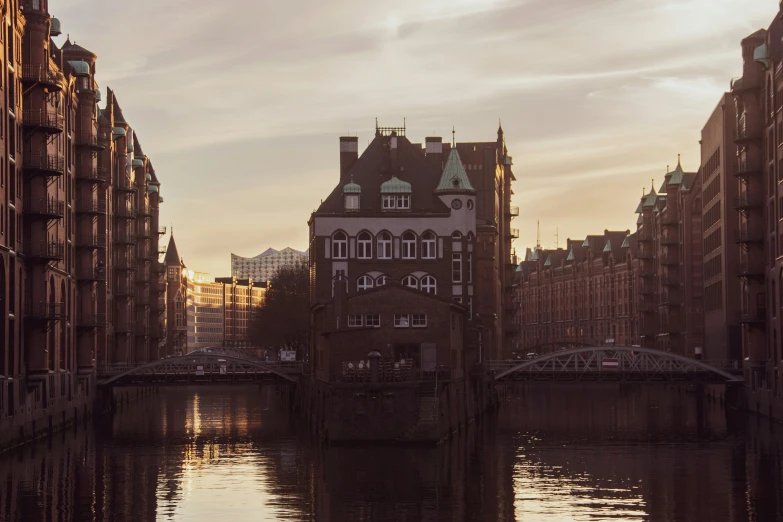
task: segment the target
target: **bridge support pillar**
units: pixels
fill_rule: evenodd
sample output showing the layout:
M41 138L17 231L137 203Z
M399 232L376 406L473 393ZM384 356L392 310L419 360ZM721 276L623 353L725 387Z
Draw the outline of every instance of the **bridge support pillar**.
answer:
M725 407L733 409L746 409L745 387L744 382L735 382L731 381L726 383L725 398Z

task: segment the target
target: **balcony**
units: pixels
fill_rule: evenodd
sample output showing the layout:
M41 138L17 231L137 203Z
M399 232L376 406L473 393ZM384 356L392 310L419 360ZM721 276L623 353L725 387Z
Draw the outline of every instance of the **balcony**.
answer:
M764 325L766 322L766 308L759 308L759 309L737 312L737 322L741 324L754 325L752 324L760 325Z
M151 217L152 215L152 209L150 205L146 204L142 204L139 209L138 212L139 216L146 217Z
M166 292L167 285L166 282L157 281L153 281L152 283L151 281L151 290L156 293L160 294Z
M24 158L24 169L31 173L41 173L50 176L59 176L64 174L65 168L65 163L64 156L57 154L35 154L27 153Z
M94 234L83 236L77 233L76 248L87 249L106 249L106 234Z
M758 83L752 78L748 80L741 77L731 79L730 84L730 89L733 94L738 94L756 89L758 88Z
M146 307L150 306L150 300L149 296L145 295L142 295L137 297L136 302L136 306L139 307Z
M519 229L511 228L509 228L507 233L507 237L513 239L519 238Z
M639 271L639 276L643 278L651 278L655 276L655 273L652 271L643 269Z
M165 226L161 227L159 227L157 233L159 235L165 235L167 232L167 227Z
M149 284L153 282L153 279L148 271L138 271L136 279L136 284L143 285Z
M27 319L41 321L56 321L65 316L65 304L61 302L53 303L38 302L36 303L29 303L25 310L25 316Z
M137 239L135 235L122 232L119 232L115 237L114 243L119 244L137 244Z
M91 150L100 151L106 148L107 144L107 140L99 138L97 134L88 133L84 133L76 136L75 141L75 146L86 148Z
M673 286L678 287L681 283L680 279L678 275L670 275L669 274L661 276L661 284L664 286Z
M136 264L134 260L130 259L116 259L114 265L115 269L119 270L128 271L136 271Z
M647 242L651 242L653 238L652 234L650 231L646 231L642 230L643 231L637 231L636 236L638 242L642 243Z
M132 284L126 281L124 281L117 285L114 292L115 296L119 298L129 298L135 296L135 290L132 285Z
M91 215L103 215L107 213L106 206L106 200L94 200L92 201L83 201L77 202L76 209L76 214Z
M108 181L108 174L106 169L102 167L90 166L79 166L77 168L75 177L76 181L81 181L93 183L104 183Z
M745 195L737 197L734 201L734 206L735 210L742 211L746 211L753 208L762 208L762 202L761 198Z
M744 145L761 139L759 133L750 129L744 124L735 130L734 139L734 143L738 145Z
M152 239L152 233L150 229L148 227L144 226L145 227L139 227L138 233L138 237L141 239Z
M674 266L680 264L680 260L678 255L674 255L670 253L660 256L660 264L666 266Z
M92 268L88 268L77 271L77 279L81 282L87 282L91 283L106 280L106 272L105 268L101 267L94 267Z
M763 243L763 233L760 229L759 231L753 230L741 230L735 233L735 243L740 244Z
M62 133L64 129L64 116L55 111L44 110L24 109L22 122L25 127L35 129L43 129L49 133L53 134L58 133Z
M164 246L162 245L158 247L158 255L165 255L167 251L167 246ZM512 264L516 265L516 256L514 255L513 257L515 261Z
M746 180L752 177L761 178L761 169L757 167L751 165L746 162L741 162L734 166L733 173L735 177Z
M134 193L137 192L137 188L133 182L126 176L122 175L117 177L117 181L114 186L115 190L122 192Z
M676 226L679 224L679 220L674 216L670 216L666 215L667 216L662 216L660 219L660 224L663 226Z
M510 206L507 212L507 215L512 219L519 216L519 207L517 206Z
M641 252L636 254L636 258L638 259L645 260L651 260L654 258L653 257L652 253L646 252Z
M40 241L28 245L27 256L29 259L41 261L62 261L64 258L64 245L62 242L54 241Z
M117 323L115 327L115 332L119 334L131 334L135 333L136 329L136 325L133 323Z
M82 329L92 329L107 326L106 314L90 313L92 314L83 314L78 318L77 323L77 328Z
M56 71L52 71L45 67L40 65L23 64L21 68L21 81L25 84L33 84L40 83L56 90L60 90L64 78L62 74Z
M764 268L759 266L755 264L745 263L741 263L736 266L736 273L737 277L748 278L752 277L763 278L765 273Z
M115 209L115 216L125 219L135 219L137 214L135 209L120 206Z
M45 199L42 198L29 200L25 203L24 210L26 216L45 219L62 219L64 216L65 203L63 201L59 201L49 198Z
M666 246L668 247L675 246L679 246L680 242L678 238L673 236L666 236L668 237L663 237L661 240L661 244Z

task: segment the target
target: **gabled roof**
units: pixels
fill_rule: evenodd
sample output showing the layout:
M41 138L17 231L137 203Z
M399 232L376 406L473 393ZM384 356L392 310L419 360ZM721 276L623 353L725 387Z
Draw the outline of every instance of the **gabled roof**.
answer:
M172 232L168 245L164 261L165 266L172 266L179 265L181 259L178 253L175 241Z
M66 52L83 53L96 57L95 53L81 46L71 42L69 38L63 44L61 49Z
M678 163L674 171L672 171L670 180L669 181L670 184L677 185L681 184L683 179L683 172L680 161L678 156Z
M643 207L646 208L652 208L655 204L657 196L657 195L653 187L650 192L647 196L644 202Z
M603 253L611 253L612 251L611 240L608 240L603 250Z
M471 194L475 192L469 180L456 148L453 148L450 153L439 183L435 191L437 193L467 193Z
M630 248L630 235L624 239L624 240L621 246L622 249Z
M642 198L639 203L635 212L635 213L640 214L643 212L643 204L645 200L645 198Z

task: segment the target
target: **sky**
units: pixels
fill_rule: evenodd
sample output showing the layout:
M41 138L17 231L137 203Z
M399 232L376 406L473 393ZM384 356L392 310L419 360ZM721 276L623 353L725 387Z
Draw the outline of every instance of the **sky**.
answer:
M512 203L519 206L517 251L535 245L538 220L543 247L564 246L566 238L635 228L637 200L655 178L656 190L680 153L685 171L698 169L700 131L733 77L741 74L740 39L768 26L778 11L777 0L401 0L392 2L343 0L285 2L264 0L49 0L50 12L62 21L64 35L98 55L97 79L102 89L111 86L162 183L161 225L173 225L178 251L189 268L219 276L230 275L230 253L252 257L271 247L307 249L309 216L339 181L339 136L359 135L360 152L373 136L376 117L382 126L407 126L407 137L417 143L430 134L448 137L454 125L458 141L493 141L501 119L516 178Z

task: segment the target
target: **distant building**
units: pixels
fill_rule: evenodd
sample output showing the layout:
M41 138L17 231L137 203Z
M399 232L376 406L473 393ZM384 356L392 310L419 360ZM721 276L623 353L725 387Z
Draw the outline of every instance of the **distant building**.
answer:
M186 353L195 349L219 346L250 347L249 329L252 310L260 305L266 293L266 282L255 285L251 279L240 280L234 277L213 279L209 274L188 270L179 256L173 236L169 240L166 256L164 261L168 286L166 299L168 314L167 323L166 352L171 355Z
M308 251L300 251L287 247L279 251L271 248L251 259L231 253L231 264L232 276L238 279L251 279L255 281L270 281L279 268L295 264L299 262L307 262L309 254Z

